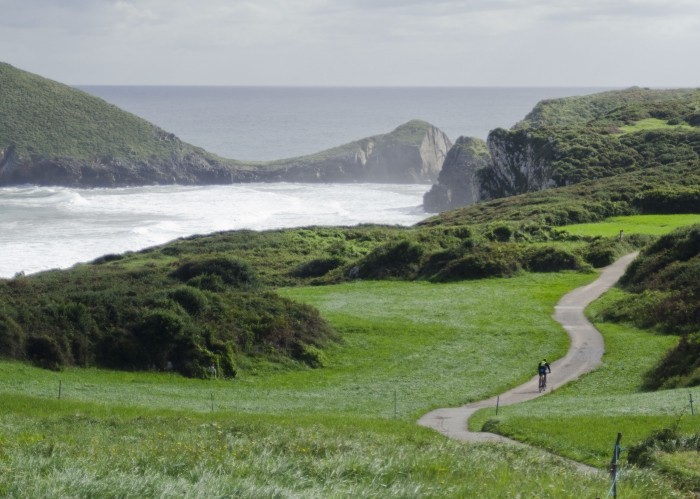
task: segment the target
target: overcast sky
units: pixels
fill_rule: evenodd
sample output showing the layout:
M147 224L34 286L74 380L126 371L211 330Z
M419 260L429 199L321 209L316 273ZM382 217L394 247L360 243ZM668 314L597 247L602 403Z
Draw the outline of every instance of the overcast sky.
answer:
M700 0L197 0L0 0L0 61L69 84L412 86L609 86L700 87Z

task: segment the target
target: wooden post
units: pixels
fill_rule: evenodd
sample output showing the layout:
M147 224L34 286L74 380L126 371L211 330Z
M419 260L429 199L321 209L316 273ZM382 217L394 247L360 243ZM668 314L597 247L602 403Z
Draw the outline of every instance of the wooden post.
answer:
M394 417L396 420L397 416L397 392L395 388L394 393Z
M61 398L62 386L62 382L63 381L59 380L58 395L58 400L62 399Z
M694 415L694 411L693 402L692 394L690 391L689 393L690 407L691 411L691 415Z
M499 409L500 399L500 395L498 395L497 398L496 411L496 415L498 415Z
M215 411L214 410L214 396L212 391L211 396L211 412Z
M618 433L614 448L612 459L610 465L610 470L612 482L612 486L611 490L612 496L615 499L617 498L617 489L618 469L618 465L620 453L620 442L622 437L622 433Z

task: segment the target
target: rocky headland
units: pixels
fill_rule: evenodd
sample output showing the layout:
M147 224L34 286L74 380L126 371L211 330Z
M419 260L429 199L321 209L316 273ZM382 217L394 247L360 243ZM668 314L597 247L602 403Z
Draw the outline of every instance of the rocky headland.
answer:
M26 184L80 187L112 187L163 184L222 184L242 182L271 182L284 181L307 182L433 183L436 179L452 143L442 131L423 121L411 121L388 133L366 138L308 156L265 162L245 162L220 157L182 141L173 134L82 91L0 63L0 186Z
M474 204L480 201L505 197L583 182L678 162L687 163L700 160L700 89L658 90L632 88L624 90L604 92L586 96L541 101L526 118L509 130L499 128L490 132L485 145L478 139L460 137L449 152L437 182L424 197L424 208L428 211L440 211Z

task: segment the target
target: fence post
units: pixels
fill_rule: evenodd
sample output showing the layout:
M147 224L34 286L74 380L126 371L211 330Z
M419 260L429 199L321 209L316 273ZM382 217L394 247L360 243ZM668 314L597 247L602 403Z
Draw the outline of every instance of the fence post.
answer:
M212 391L211 393L211 412L215 411L214 410L214 396Z
M694 410L693 403L692 392L689 392L690 407L691 411L691 415L694 415Z
M394 417L396 420L397 416L397 392L395 388L394 393Z
M611 489L612 497L616 499L617 497L617 490L618 468L618 464L620 453L620 442L623 434L618 432L617 439L615 443L614 448L612 459L610 465L610 470L612 482L612 487Z
M61 398L62 386L62 382L63 381L59 380L58 395L58 400L62 399Z
M498 415L499 409L500 399L500 395L498 395L497 398L496 411L496 415Z

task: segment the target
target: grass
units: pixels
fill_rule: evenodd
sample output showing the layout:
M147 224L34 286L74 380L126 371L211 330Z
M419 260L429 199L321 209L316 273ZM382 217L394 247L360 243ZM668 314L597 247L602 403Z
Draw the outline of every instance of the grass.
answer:
M522 404L503 408L495 418L493 409L480 410L470 421L470 428L477 430L485 425L489 429L592 465L602 467L610 460L611 451L617 432L623 433L623 446L628 447L643 440L655 430L671 426L679 420L681 433L695 432L700 424L700 415L690 416L689 393L697 401L700 397L700 388L651 392L641 392L642 375L658 362L665 352L677 343L678 337L657 334L620 324L595 323L605 338L606 350L601 368L547 396ZM592 314L619 293L614 290L592 305Z
M561 274L526 274L510 279L493 279L445 284L417 282L367 281L333 286L288 288L280 290L280 294L315 305L343 337L343 343L327 349L328 367L323 369L298 369L293 371L262 362L243 368L234 382L193 380L162 373L136 373L72 368L59 372L38 370L19 363L7 362L0 364L1 388L3 392L44 397L56 397L60 379L64 396L72 400L109 402L118 401L125 404L197 411L209 411L213 394L215 409L254 413L275 413L281 410L290 414L324 413L386 418L394 418L394 394L396 390L398 418L412 421L432 407L478 400L527 379L532 358L561 355L567 350L567 338L549 315L558 298L570 289L594 279L592 274L565 273ZM491 376L484 382L482 373L497 362L500 376ZM501 311L496 318L492 310Z
M117 407L107 410L74 403L7 397L0 409L0 441L3 447L0 462L0 494L4 497L442 497L594 497L607 489L605 476L583 476L561 460L549 460L547 468L540 465L545 457L541 451L488 445L472 446L454 442L413 424L351 418L263 416L218 413L207 415L168 411L128 410ZM648 477L637 475L630 484L628 497L675 496L673 489Z
M617 237L622 229L626 235L635 234L658 235L666 234L680 227L700 223L700 214L679 214L675 215L639 215L612 217L608 218L601 222L567 225L558 228L574 235L596 237Z
M680 129L693 130L692 126L684 122L676 124L669 124L668 120L666 120L655 118L646 118L629 125L620 126L620 130L624 133L630 133L653 130L666 129Z
M536 450L494 445L471 445L450 441L435 432L415 426L415 419L435 405L454 405L489 395L530 376L531 358L561 355L567 347L564 333L551 320L552 307L562 293L592 280L593 275L569 274L525 274L515 278L465 282L445 285L398 282L362 282L323 288L288 288L280 293L316 305L343 335L345 343L328 352L330 368L280 372L273 366L260 365L258 372L230 382L193 380L160 373L130 373L71 368L59 373L44 371L15 362L0 362L0 496L9 497L91 496L108 497L513 497L596 497L609 488L606 475L583 476L570 465ZM625 482L626 497L672 497L678 494L658 476L632 473ZM398 390L398 417L394 418L392 392ZM62 381L62 399L57 401L58 379Z

